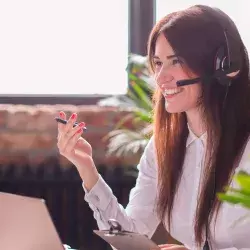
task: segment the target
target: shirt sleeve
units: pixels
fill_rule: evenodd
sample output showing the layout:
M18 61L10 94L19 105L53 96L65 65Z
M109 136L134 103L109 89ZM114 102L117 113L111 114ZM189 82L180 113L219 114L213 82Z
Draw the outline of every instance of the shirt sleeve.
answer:
M121 204L119 204L110 187L106 184L101 175L99 175L99 179L93 188L88 193L83 182L83 187L85 191L85 199L94 213L94 218L96 219L99 229L103 230L109 228L108 220L112 218L118 221L121 225L123 229L129 231L147 235L148 237L152 237L160 221L157 216L155 209L157 192L157 168L155 150L153 139L153 136L147 145L143 154L137 167L139 171L135 186L131 191L129 197L129 202L125 210Z

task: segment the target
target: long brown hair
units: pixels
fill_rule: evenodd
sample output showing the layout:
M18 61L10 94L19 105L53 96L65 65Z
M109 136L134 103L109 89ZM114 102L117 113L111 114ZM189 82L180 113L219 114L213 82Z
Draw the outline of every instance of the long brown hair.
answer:
M166 37L176 54L180 55L191 70L198 75L214 74L214 61L216 52L219 46L225 45L225 39L222 28L217 22L227 23L227 33L234 41L234 46L238 46L241 59L241 69L237 78L233 80L229 89L219 84L217 80L211 80L209 84L201 83L202 88L201 107L203 117L207 131L207 150L206 155L207 161L196 210L194 231L197 245L201 245L203 240L203 233L207 224L211 222L211 217L219 208L220 202L216 197L216 193L221 191L230 182L236 163L244 149L249 133L249 102L250 98L249 83L249 64L247 52L235 25L229 17L224 13L206 6L198 5L169 15L160 20L152 30L148 43L148 52L150 68L154 72L153 58L155 51L156 40L161 32ZM165 109L165 99L159 89L155 90L154 97L154 134L158 165L158 183L159 193L157 210L160 218L163 222L167 214L169 229L171 222L171 214L174 204L175 195L178 189L181 178L186 149L186 143L188 135L187 119L185 113L170 114ZM216 12L219 20L215 20L211 12ZM227 90L227 96L225 100Z

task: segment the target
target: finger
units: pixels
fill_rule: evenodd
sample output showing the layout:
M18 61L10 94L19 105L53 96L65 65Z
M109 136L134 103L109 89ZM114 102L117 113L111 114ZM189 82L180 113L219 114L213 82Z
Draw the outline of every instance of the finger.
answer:
M92 156L92 148L90 144L83 138L82 139L77 141L76 147L77 151L79 149L80 152L79 153L83 152L84 150L84 153L90 156Z
M59 112L59 117L62 119L66 120L66 114L62 111ZM59 134L61 130L62 130L65 125L58 122L58 132Z
M73 128L73 124L74 124L77 118L77 114L75 113L73 113L70 118L69 120L68 120L66 125L64 124L58 124L58 139L59 141L61 136L62 137L64 133L69 133L69 131ZM63 113L61 113L62 117L66 120L66 115Z
M70 132L73 127L73 126L77 119L77 114L75 113L73 113L68 120L67 124L63 127L62 131L64 132L62 133L66 133Z
M65 155L67 155L71 154L74 150L75 146L77 142L81 136L83 132L82 128L78 128L78 130L76 132L68 142L65 147L63 151Z
M70 142L71 139L72 141L72 137L77 133L79 129L83 131L82 128L86 125L84 124L86 123L82 122L80 123L75 127L70 129L72 130L67 133L61 133L58 141L58 145L61 151L65 151L64 150L69 142Z

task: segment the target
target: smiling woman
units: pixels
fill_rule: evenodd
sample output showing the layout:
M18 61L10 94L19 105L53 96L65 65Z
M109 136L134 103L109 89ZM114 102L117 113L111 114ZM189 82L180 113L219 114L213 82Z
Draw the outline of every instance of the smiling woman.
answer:
M1 85L0 94L118 94L125 93L127 86L127 75L126 70L128 50L128 0L120 1L112 0L100 1L96 0L88 1L45 0L41 1L23 0L25 1L12 0L0 2L0 31L1 35L0 58L0 66L1 70L0 79ZM109 75L112 70L112 77Z
M168 232L185 246L162 246L161 249L207 249L218 249L222 250L249 249L249 224L233 226L236 221L250 212L246 209L221 203L215 195L223 190L225 186L235 187L236 183L232 179L232 174L236 171L244 170L250 172L248 161L250 149L249 132L250 124L249 120L250 98L249 60L247 51L235 24L227 14L219 9L203 5L196 5L167 15L155 24L150 34L148 42L148 58L151 71L157 83L153 97L154 102L153 135L146 147L138 165L139 172L135 187L131 191L129 202L125 209L120 205L110 189L98 172L92 158L92 146L73 127L76 117L72 115L66 127L59 123L58 145L60 153L75 165L82 179L85 192L85 199L92 209L100 229L109 229L109 218L115 219L125 230L139 233L151 237L161 221ZM61 119L68 119L63 112ZM184 80L190 83L182 85Z
M176 55L169 43L163 34L159 34L155 48L155 54L153 58L153 62L155 71L155 81L159 86L164 95L165 99L165 104L166 110L170 113L183 112L187 110L190 112L197 107L197 100L201 95L201 88L198 84L182 87L176 87L176 83L178 80L187 79L191 77L189 76L198 77L194 73L188 72L187 65L185 65L184 61Z

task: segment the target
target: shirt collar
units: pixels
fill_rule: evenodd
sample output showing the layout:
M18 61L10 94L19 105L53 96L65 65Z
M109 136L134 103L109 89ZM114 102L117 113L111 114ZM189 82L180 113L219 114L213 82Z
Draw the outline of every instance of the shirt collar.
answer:
M192 131L189 125L187 124L189 132L189 133L186 144L186 148L190 145L196 140L198 139L201 140L201 141L204 146L206 145L207 137L207 132L203 133L200 137L197 137Z

